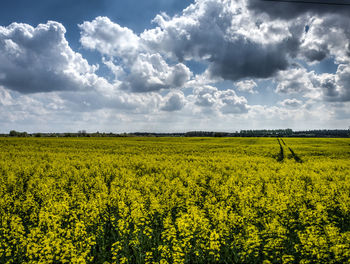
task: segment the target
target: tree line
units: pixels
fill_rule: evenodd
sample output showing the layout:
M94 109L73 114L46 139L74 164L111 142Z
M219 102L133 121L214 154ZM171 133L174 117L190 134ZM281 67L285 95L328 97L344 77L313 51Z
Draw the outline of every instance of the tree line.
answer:
M74 133L70 132L62 133L29 133L12 130L7 134L0 134L3 137L337 137L346 138L350 137L350 129L337 129L331 130L327 129L321 130L316 130L294 131L288 128L288 129L257 130L244 130L233 132L222 132L200 131L192 131L181 133L164 133L142 132L125 133L101 132L88 133L84 129Z

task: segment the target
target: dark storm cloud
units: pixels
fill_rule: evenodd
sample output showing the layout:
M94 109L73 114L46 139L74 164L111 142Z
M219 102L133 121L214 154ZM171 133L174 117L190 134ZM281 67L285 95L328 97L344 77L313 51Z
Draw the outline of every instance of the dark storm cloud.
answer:
M209 60L210 64L208 69L210 74L213 76L231 80L238 80L246 77L259 78L266 78L272 76L278 71L286 69L288 65L287 55L288 51L285 45L281 44L277 45L263 45L241 39L242 40L237 40L233 43L226 43L225 47L215 53L213 52L212 56Z
M326 58L329 53L329 50L326 48L328 47L322 47L319 49L308 49L303 52L303 54L310 62L317 61L321 61Z
M347 0L308 0L304 2L312 2L314 3L297 3L298 2L303 2L303 1L295 0L296 3L276 1L252 0L248 0L248 9L255 11L256 14L266 13L272 18L291 19L295 18L299 16L307 13L314 14L337 14L339 15L350 16L350 2ZM349 4L349 5L330 5L326 3L333 3L331 2L341 4Z
M300 43L300 38L305 26L297 24L281 25L273 24L268 21L258 21L243 10L243 6L233 1L218 1L208 0L206 1L198 1L189 7L179 16L171 18L159 15L153 20L160 26L154 29L145 31L140 37L144 44L151 50L164 53L170 57L182 61L205 61L209 63L208 71L211 76L235 81L246 77L261 78L271 77L278 71L286 69L289 65L288 58L297 55Z

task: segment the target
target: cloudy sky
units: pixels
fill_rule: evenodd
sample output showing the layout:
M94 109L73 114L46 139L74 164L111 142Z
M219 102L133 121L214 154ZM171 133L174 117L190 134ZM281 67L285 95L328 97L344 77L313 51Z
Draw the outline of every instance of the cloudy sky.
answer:
M259 0L197 0L193 1L175 0L1 0L0 8L0 133L6 133L12 129L31 132L75 132L79 130L109 132L149 131L154 132L183 132L192 130L229 131L250 129L291 128L295 130L327 128L349 128L350 121L350 7L309 4L267 2Z

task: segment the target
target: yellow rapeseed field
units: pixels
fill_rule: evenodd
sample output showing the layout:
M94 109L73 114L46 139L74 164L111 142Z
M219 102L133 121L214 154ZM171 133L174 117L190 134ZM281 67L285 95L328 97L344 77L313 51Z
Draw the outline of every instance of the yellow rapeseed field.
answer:
M231 263L350 263L350 139L233 138L134 138L0 138L0 263Z

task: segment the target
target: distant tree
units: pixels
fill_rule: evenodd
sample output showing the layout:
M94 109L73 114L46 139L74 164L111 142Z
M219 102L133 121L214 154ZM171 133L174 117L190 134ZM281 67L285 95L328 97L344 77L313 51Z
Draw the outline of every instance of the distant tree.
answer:
M12 129L9 133L9 136L12 137L27 137L28 135L28 133L26 132L20 132L13 130Z
M87 134L86 130L79 130L78 132L78 136L86 136Z
M9 132L9 136L12 137L16 137L18 134L18 132L14 130L12 130Z

